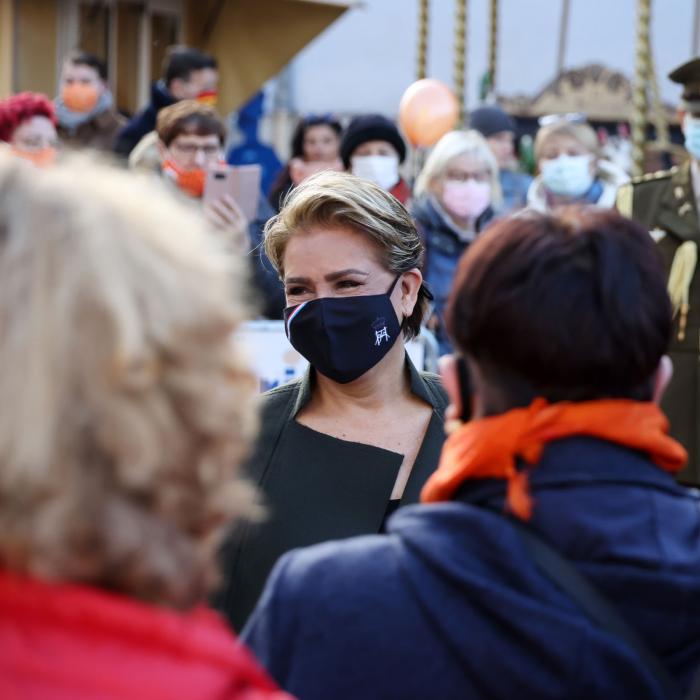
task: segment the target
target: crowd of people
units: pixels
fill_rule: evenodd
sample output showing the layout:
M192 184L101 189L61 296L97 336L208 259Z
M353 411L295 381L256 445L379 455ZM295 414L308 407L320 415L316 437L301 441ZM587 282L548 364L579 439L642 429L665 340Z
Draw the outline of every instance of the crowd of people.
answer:
M685 64L669 76L685 87L680 117L691 159L680 168L634 180L605 154L595 130L580 113L544 117L534 138L535 173L518 166L516 121L496 104L479 107L425 153L412 153L395 121L381 114L304 116L293 133L289 159L264 192L258 168L227 166L228 129L216 109L217 59L190 47L170 48L146 109L128 119L117 111L103 60L78 50L63 61L57 97L25 92L0 100L0 369L0 550L0 696L44 700L54 698L301 698L681 698L700 689L700 514L698 370L700 315L695 269L700 238L700 58ZM238 330L246 318L278 319L295 351L309 361L306 374L260 396ZM422 333L434 336L440 356L440 377L413 363L405 345ZM238 175L238 198L221 184Z

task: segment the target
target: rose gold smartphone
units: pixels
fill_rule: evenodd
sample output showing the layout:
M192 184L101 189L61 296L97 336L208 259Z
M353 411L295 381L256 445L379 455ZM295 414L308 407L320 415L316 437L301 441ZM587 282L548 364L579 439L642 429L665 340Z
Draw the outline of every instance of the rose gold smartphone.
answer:
M248 221L256 220L259 202L262 170L259 164L237 166L219 165L209 170L206 177L203 202L209 203L219 200L226 194L230 195L236 202Z

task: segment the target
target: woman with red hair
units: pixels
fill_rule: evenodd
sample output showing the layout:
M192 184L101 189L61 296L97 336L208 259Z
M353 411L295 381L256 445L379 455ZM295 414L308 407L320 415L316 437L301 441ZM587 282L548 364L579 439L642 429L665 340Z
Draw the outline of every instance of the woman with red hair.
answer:
M57 140L55 111L52 102L44 95L38 93L24 92L0 101L0 141L10 144L13 153L40 166L50 165L55 161Z

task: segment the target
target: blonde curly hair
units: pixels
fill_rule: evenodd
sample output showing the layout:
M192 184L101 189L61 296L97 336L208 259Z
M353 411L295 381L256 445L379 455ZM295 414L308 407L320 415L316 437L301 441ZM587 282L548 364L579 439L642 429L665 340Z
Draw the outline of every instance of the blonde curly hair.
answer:
M239 303L243 264L228 258L197 212L176 201L156 179L122 172L81 158L44 172L0 153L0 533L0 567L37 577L96 585L147 601L184 609L201 600L214 582L214 553L223 523L256 512L252 490L235 476L256 427L256 382L231 337L245 312Z

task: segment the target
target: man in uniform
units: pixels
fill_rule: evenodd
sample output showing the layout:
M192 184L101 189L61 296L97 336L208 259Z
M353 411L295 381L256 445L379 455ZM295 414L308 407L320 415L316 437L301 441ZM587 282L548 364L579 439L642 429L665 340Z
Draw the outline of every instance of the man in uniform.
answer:
M689 159L682 164L669 170L644 175L619 189L616 208L623 214L631 217L646 227L656 242L669 272L669 291L673 305L675 323L670 353L674 366L674 376L667 392L663 407L671 422L672 433L688 450L690 458L687 469L678 477L684 482L700 485L700 272L696 273L697 252L700 241L700 225L698 216L700 193L700 56L681 65L669 74L669 79L684 86L678 113Z

